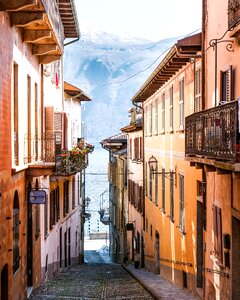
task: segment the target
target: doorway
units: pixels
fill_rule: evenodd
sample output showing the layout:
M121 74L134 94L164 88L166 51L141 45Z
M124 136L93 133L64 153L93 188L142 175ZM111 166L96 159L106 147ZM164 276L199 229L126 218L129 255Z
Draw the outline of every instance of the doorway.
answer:
M232 240L232 298L233 300L238 299L240 299L240 279L239 275L240 265L240 257L239 253L240 245L240 220L234 217L232 217L232 238L233 236Z
M32 224L32 208L31 204L28 203L27 208L28 213L27 222L27 283L28 287L32 287L33 285L33 243Z
M154 250L155 266L155 272L156 274L160 274L160 239L158 231L156 231L155 234L155 243Z
M203 288L203 267L204 249L203 230L203 203L199 201L197 201L197 247L196 251L197 261L197 287L199 288Z
M5 264L1 272L1 300L8 300L8 264Z

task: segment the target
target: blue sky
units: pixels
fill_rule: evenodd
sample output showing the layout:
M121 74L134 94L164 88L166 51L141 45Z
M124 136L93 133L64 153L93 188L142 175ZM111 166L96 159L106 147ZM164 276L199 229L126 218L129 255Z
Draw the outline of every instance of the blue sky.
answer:
M179 36L188 34L196 30L201 28L201 0L76 0L75 3L77 8L80 27L80 31L84 32L88 26L99 29L100 28L113 33L125 32L132 36L138 37L154 41L157 41L165 38Z

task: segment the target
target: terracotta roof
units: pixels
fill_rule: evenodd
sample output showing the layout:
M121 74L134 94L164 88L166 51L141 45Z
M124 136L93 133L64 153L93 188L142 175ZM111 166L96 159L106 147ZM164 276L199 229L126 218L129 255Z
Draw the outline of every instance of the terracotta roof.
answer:
M126 147L127 141L127 135L124 133L120 133L113 136L107 138L101 141L100 143L104 149L110 149L114 151L121 149Z
M79 27L74 0L59 0L59 11L61 18L62 23L64 28L64 34L65 38L79 38L80 36Z
M64 84L64 92L70 96L71 97L73 97L79 100L80 101L91 101L91 98L87 95L79 88L75 87L77 86L72 85L69 83L65 81Z
M201 32L197 34L193 35L177 41L177 43L172 47L164 58L149 77L142 86L139 90L133 97L131 100L135 102L143 102L151 96L159 89L178 71L185 65L201 50L202 38Z
M137 131L142 130L142 122L138 124L135 123L130 125L124 126L126 127L121 128L121 131L128 133L129 132L133 132Z

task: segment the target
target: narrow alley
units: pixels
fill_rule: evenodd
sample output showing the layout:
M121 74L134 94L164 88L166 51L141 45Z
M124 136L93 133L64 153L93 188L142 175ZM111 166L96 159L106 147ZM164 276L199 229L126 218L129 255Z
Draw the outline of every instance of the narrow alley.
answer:
M55 278L48 281L37 289L36 289L30 298L36 300L59 299L127 299L153 299L149 293L142 287L140 283L118 264L106 263L104 258L95 250L85 251L85 258L87 262L82 265L78 265L56 275Z

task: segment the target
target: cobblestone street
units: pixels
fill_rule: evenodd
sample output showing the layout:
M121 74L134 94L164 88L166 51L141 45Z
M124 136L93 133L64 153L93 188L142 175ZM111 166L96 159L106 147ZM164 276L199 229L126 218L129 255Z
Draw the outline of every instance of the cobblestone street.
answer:
M113 264L105 263L102 257L95 251L86 251L85 255L87 263L83 265L71 267L70 269L57 275L55 278L48 281L42 286L35 290L30 299L40 300L51 299L70 299L74 300L79 299L133 299L153 299L143 287L127 272L118 264Z

